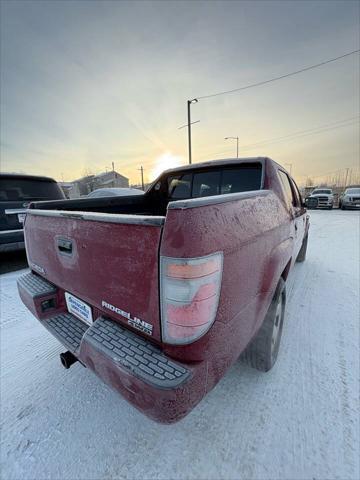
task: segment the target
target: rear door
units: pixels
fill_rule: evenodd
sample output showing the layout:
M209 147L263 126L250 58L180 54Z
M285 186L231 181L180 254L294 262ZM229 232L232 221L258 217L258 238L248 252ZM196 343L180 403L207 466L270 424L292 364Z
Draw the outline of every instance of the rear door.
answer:
M301 197L295 184L289 176L283 170L278 170L282 186L285 194L293 224L292 228L294 240L294 253L293 257L296 258L299 251L301 247L304 235L305 229L305 210L302 205Z
M292 178L288 177L292 187L293 195L293 209L295 221L295 225L297 241L297 253L301 249L302 243L304 238L306 225L306 211L303 204L300 193L297 186L295 182Z
M82 212L70 212L29 209L25 224L25 234L27 254L30 267L56 285L97 310L160 341L160 325L158 279L158 255L163 221L164 217L152 217Z

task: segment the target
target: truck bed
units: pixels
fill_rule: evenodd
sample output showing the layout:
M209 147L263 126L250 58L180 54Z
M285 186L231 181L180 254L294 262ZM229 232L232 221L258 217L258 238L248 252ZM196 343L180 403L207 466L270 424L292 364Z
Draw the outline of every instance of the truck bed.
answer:
M41 210L52 210L73 211L92 212L116 214L147 215L165 215L166 208L148 194L142 195L90 198L83 198L71 200L65 200L46 202L34 202L30 207Z

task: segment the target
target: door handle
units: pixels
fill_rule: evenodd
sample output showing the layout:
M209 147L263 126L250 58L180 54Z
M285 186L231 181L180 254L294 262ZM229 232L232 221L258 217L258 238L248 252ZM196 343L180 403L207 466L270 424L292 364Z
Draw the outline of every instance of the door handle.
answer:
M73 250L72 247L72 241L68 239L60 239L62 238L58 239L57 244L58 249L61 254L72 255Z

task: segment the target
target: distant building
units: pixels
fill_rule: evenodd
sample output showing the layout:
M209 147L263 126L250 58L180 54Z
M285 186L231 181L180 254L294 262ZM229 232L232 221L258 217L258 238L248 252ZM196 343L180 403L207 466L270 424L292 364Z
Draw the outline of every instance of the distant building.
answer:
M88 175L72 182L72 183L79 193L80 196L84 196L89 194L93 189L94 191L93 185L93 181L94 175Z
M79 187L77 183L67 182L58 182L58 183L64 194L67 199L79 198L80 194Z
M115 171L109 171L95 175L89 175L76 180L72 183L76 188L79 193L79 196L83 196L87 195L94 190L101 188L129 188L129 179Z
M110 171L108 172L102 173L94 176L93 180L96 187L95 189L100 188L108 187L109 188L113 187L120 188L129 188L129 179L115 171Z

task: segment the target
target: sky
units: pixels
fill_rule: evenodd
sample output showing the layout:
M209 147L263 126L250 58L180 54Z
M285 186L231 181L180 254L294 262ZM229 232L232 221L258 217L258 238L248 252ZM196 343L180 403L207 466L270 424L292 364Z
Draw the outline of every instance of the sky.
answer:
M131 183L140 183L140 166L144 166L145 180L150 181L161 169L188 163L187 128L178 129L187 123L186 100L263 81L359 49L360 4L356 1L233 1L229 2L71 1L11 1L1 0L1 73L0 82L1 104L1 170L51 176L59 180L71 181L87 173L97 173L112 168L129 177ZM289 168L300 183L308 176L317 177L340 169L359 167L359 55L355 54L317 69L266 85L236 93L201 100L192 106L192 121L201 120L192 126L192 155L195 162L236 156L236 141L223 139L228 136L239 136L239 156L269 156ZM275 140L304 130L305 135Z

